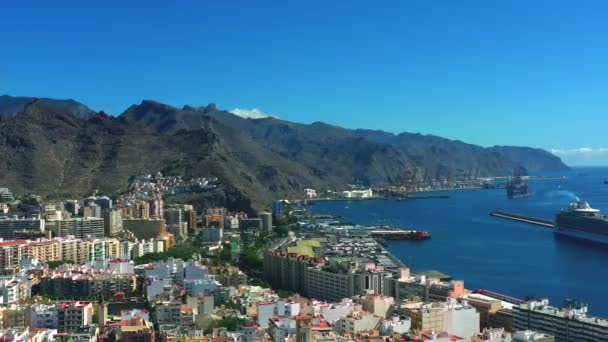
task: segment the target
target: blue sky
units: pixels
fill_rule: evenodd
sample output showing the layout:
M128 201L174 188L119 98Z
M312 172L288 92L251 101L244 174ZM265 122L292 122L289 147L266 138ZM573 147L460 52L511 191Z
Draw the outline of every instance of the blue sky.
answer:
M218 107L248 113L253 109L297 122L321 121L352 128L366 128L434 134L486 146L498 144L535 146L555 151L570 164L608 164L608 142L605 138L608 119L608 20L604 20L608 4L604 1L296 1L193 1L168 2L167 1L17 1L4 4L0 20L3 42L0 51L0 94L73 98L94 108L116 114L146 98L179 106L216 103Z

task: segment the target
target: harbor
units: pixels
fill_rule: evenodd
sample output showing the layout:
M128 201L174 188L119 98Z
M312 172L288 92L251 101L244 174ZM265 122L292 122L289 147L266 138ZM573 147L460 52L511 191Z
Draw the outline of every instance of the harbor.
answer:
M352 237L369 237L375 239L383 244L387 241L410 240L416 241L427 240L431 238L430 232L416 229L407 229L385 225L357 225L329 219L313 219L313 221L303 223L302 227L309 232L321 233L335 236ZM313 217L328 217L332 215L313 215Z
M588 201L592 207L608 213L608 188L601 183L608 177L608 168L576 168L555 180L538 181L530 184L535 196L514 200L508 199L505 188L473 191L454 191L449 193L451 199L422 201L385 201L325 202L308 207L312 214L332 214L341 216L341 220L361 225L378 226L386 225L428 231L432 237L425 241L386 241L387 249L415 271L437 269L457 280L464 280L468 289L486 289L517 298L548 298L555 303L561 303L566 297L589 303L589 312L595 315L608 316L608 298L605 294L606 273L596 271L602 268L608 258L608 248L581 240L564 237L554 233L553 225L556 215L578 196ZM494 212L512 214L510 218L489 215ZM558 281L565 286L555 286ZM576 279L587 279L583 283ZM437 192L428 195L442 194Z

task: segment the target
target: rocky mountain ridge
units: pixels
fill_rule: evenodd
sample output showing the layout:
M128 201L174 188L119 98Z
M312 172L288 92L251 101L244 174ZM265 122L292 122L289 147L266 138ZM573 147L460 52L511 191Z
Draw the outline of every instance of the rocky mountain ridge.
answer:
M80 196L95 190L111 193L125 190L130 176L162 170L192 176L216 176L223 184L222 190L206 200L244 209L262 209L275 197L299 197L305 187L338 189L348 184L374 185L401 182L415 177L419 179L442 177L450 178L509 174L514 166L521 164L533 171L555 171L567 168L558 158L542 150L508 147L485 148L437 137L405 133L397 135L380 131L352 130L322 123L300 124L273 118L245 119L211 105L203 107L186 106L179 108L148 100L130 107L119 116L110 116L102 112L96 113L77 101L9 97L3 95L0 99L0 157L5 162L0 165L0 185L11 188L17 193L35 193L51 197Z

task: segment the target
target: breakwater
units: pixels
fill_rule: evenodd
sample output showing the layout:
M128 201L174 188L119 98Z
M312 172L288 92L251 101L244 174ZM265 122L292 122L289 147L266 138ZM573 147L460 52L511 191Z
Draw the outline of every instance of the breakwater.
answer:
M542 226L548 228L554 228L554 222L549 220L523 215L499 211L494 211L489 214L492 216L522 222Z

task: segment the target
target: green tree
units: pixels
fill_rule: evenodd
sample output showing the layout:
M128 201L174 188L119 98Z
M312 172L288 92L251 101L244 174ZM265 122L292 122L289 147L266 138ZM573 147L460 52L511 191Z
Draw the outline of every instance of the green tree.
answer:
M216 321L215 321L206 329L205 333L211 333L214 328L224 328L228 331L236 331L244 325L245 321L244 319L236 317L225 317L221 319Z
M71 260L66 260L62 259L60 260L50 261L49 260L48 265L50 269L54 269L64 264L71 264L75 263Z
M292 291L283 290L279 290L278 292L277 290L277 295L281 298L287 298L291 297L296 293L290 292Z
M257 270L261 269L263 266L263 261L258 250L254 248L247 246L249 247L244 248L241 254L240 259L240 265L239 263L240 268L244 270L244 271Z

